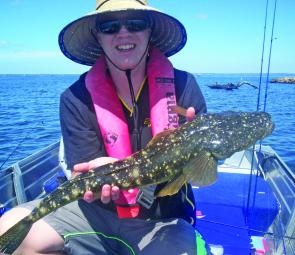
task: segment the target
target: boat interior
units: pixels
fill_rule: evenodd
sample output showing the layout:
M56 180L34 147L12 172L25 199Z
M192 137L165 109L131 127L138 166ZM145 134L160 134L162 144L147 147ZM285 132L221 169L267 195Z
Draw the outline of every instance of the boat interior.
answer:
M236 153L231 157L220 163L218 167L218 178L215 184L205 187L193 187L196 203L196 214L197 218L196 227L208 244L213 254L295 254L295 175L271 147L267 146L256 145L256 147ZM0 207L2 213L19 204L42 197L56 189L62 183L67 180L69 173L63 158L62 143L57 142L1 171L0 186Z

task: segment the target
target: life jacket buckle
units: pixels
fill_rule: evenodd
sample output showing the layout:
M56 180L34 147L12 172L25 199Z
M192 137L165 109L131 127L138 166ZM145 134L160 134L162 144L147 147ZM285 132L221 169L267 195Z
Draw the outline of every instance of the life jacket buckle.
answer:
M151 186L147 186L140 189L137 195L136 199L137 203L146 208L146 209L150 209L155 199L154 195L156 187L156 185L149 185Z

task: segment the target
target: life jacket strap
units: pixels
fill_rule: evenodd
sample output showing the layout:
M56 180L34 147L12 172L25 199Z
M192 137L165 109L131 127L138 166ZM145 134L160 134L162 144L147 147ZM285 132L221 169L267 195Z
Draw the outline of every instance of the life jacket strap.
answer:
M134 218L138 216L140 211L140 205L134 204L136 205L132 205L122 206L116 205L116 207L118 218L122 219L127 218Z

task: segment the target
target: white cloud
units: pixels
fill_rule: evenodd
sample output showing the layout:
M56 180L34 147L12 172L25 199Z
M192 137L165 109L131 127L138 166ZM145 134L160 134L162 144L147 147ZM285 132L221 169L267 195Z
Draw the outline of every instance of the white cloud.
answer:
M25 46L21 43L17 42L13 42L1 39L0 40L0 49L3 48L1 49L6 48L17 48Z

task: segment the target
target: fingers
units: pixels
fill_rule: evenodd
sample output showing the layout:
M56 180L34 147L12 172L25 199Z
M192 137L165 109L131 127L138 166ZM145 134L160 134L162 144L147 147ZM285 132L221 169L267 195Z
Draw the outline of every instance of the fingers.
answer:
M96 168L103 165L110 163L112 163L118 160L117 158L109 157L99 157L101 158L97 158L93 160L89 161L89 170L92 169Z
M194 107L189 107L186 111L186 112L185 116L187 121L189 122L193 120L195 117L196 116Z
M112 200L117 200L119 197L119 188L117 186L113 186L113 187L107 184L104 184L101 191L101 201L106 204L110 202Z
M106 164L111 163L112 163L118 160L118 159L110 157L99 157L101 158L97 158L88 162L81 163L74 165L72 173L72 178L76 177L78 175L83 173L87 173L90 170Z
M113 201L117 200L119 197L120 191L119 187L115 186L113 186L111 192L111 197Z
M119 197L120 191L119 187L115 186L111 186L107 184L105 184L102 188L101 192L101 196L100 198L102 202L106 204L110 202L111 200L114 201L118 199ZM90 203L99 197L96 194L91 191L86 191L84 194L83 198L86 202Z
M105 185L103 185L101 192L101 201L106 204L110 202L111 200L111 186L107 184Z
M118 159L110 157L101 157L95 159L88 162L81 163L74 165L72 173L72 178L74 178L79 175L87 172L100 166L117 161ZM108 203L112 200L114 200L118 199L119 195L119 188L115 186L111 187L110 185L104 185L102 188L100 196L102 202L104 203ZM94 193L91 191L86 191L83 196L83 199L87 202L91 203L92 202L99 197L99 193Z
M73 170L79 172L88 172L89 170L89 163L87 162L83 163L81 163L74 165Z
M84 162L86 163L81 163L74 165L72 173L72 178L76 177L78 175L83 173L87 173L90 169L89 162Z
M182 116L185 116L187 121L192 121L195 117L196 116L194 107L190 107L186 109L180 106L175 105L177 106L172 106L172 110L176 113Z
M90 203L94 201L95 200L94 193L91 191L86 191L84 194L83 198L86 202Z

